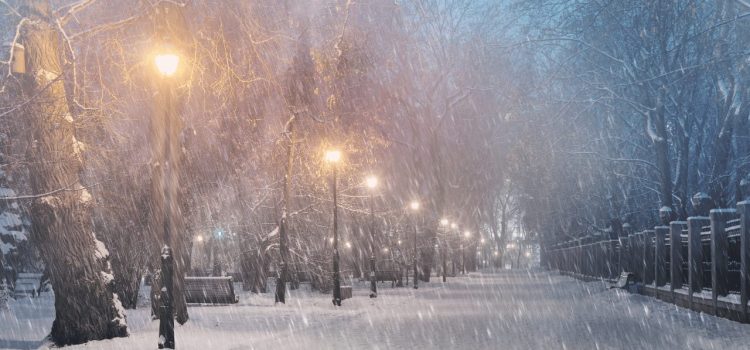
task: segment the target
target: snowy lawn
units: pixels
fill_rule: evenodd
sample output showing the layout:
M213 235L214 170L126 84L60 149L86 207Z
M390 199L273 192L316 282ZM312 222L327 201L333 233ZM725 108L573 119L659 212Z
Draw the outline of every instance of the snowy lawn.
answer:
M394 348L531 349L747 349L750 339L750 326L697 313L649 298L608 289L600 282L582 283L571 278L538 271L504 271L473 274L469 277L450 278L446 285L435 279L430 284L422 283L417 291L410 288L391 288L389 283L379 285L379 298L369 299L366 282L355 286L354 299L345 300L340 310L333 307L329 295L302 291L290 293L288 305L273 305L273 295L241 294L240 303L230 306L190 306L191 321L176 329L177 349L301 349L360 348L389 349ZM0 347L30 349L47 347L42 340L51 325L53 315L52 300L41 298L12 302L10 310L0 311ZM148 306L127 312L131 337L113 340L99 341L68 348L73 349L156 349L158 321L150 321Z

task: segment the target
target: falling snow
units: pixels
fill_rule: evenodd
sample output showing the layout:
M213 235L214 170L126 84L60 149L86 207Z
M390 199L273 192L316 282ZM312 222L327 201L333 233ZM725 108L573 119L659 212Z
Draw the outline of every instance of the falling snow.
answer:
M741 349L750 341L747 309L748 240L750 236L750 84L747 49L750 45L750 1L432 0L274 0L224 1L0 0L0 277L0 347L27 349L47 348L140 349L171 344L171 321L179 349L409 348L464 349ZM608 288L624 272L624 289Z

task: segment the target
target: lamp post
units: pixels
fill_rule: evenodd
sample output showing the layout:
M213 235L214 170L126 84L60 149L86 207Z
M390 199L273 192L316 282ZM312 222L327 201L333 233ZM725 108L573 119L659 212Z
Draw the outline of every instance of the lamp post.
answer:
M154 154L161 154L163 159L158 159L162 173L161 172L162 185L163 233L164 246L161 252L161 264L162 286L160 294L160 319L158 348L175 349L174 330L174 297L173 293L174 283L174 260L171 246L171 234L174 205L173 190L176 190L175 177L171 156L173 149L172 129L175 122L172 101L172 82L170 78L176 73L180 60L179 55L167 52L155 55L154 62L158 71L163 76L160 85L160 92L164 97L164 117L165 132L164 145L157 144L156 148L163 145L163 149L156 149Z
M222 275L222 268L220 260L218 257L218 251L221 240L223 236L223 232L221 229L217 229L214 233L210 241L211 247L211 260L212 264L211 269L212 267L211 275L217 277Z
M332 168L332 186L331 184L333 203L333 285L333 299L332 301L335 306L341 306L341 300L339 262L338 240L337 205L337 165L341 158L341 152L338 150L327 150L324 158L327 163L331 164Z
M370 285L371 289L370 298L376 298L377 296L376 260L375 256L376 252L375 243L375 227L374 204L374 192L378 185L378 178L373 175L367 177L366 184L370 191L369 203L370 207L370 249L371 253L370 260Z
M445 282L447 281L447 248L446 239L443 239L442 256L442 281ZM446 227L447 228L449 224L449 220L445 218L444 218L440 220L440 228L441 226L445 232ZM445 237L445 233L444 231L444 235Z
M464 232L464 236L466 239L466 243L462 243L461 247L462 261L462 265L463 275L467 274L466 265L466 259L465 255L466 245L468 244L468 240L471 236L471 232L467 230L467 231Z
M478 263L478 268L485 268L486 255L485 246L486 241L485 238L481 238L480 241L480 246L479 251L482 253L477 255L481 256L480 257Z
M455 278L456 274L456 268L455 253L453 253L452 264L452 272ZM453 231L458 232L458 225L454 222L450 224L450 227Z
M417 260L418 260L417 256L418 252L417 247L417 223L416 214L420 208L420 203L417 201L412 201L410 204L410 208L414 214L414 238L413 242L414 244L413 249L414 247L413 264L413 271L414 275L413 279L414 281L413 288L418 290L418 275Z

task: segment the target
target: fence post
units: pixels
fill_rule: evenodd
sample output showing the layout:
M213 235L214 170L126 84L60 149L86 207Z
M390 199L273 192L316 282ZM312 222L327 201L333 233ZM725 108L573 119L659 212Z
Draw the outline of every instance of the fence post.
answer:
M665 226L657 226L655 229L655 258L654 262L655 282L656 287L661 287L666 285L666 242L667 234L669 231L669 227Z
M703 253L701 241L701 235L702 227L707 225L710 223L708 217L688 217L688 282L689 286L688 290L690 307L692 308L692 298L693 294L702 292L703 284Z
M624 262L624 272L635 272L632 261L634 260L634 237L632 232L625 237L623 246L625 247L624 252L623 250L624 258L623 256Z
M631 262L632 270L636 275L636 280L642 282L644 281L643 271L645 270L643 255L644 250L643 245L644 239L642 231L633 235L631 242L633 243L632 248L632 258Z
M654 230L647 230L643 232L643 282L646 286L654 282L654 276L655 272L654 265L655 260L654 253L654 249L653 240L655 236Z
M737 206L741 220L740 241L740 248L741 270L740 268L741 282L740 286L741 294L742 316L744 322L748 322L748 308L747 306L750 283L748 280L750 271L750 220L750 201L745 200L738 203Z
M726 296L728 293L727 281L728 275L728 245L726 231L726 221L736 216L736 209L714 209L710 211L711 238L712 278L712 298L715 316L718 306L718 296Z
M681 288L684 280L684 277L682 273L682 266L683 260L681 247L682 243L682 232L688 223L684 221L674 221L670 223L670 240L671 244L670 248L670 288L673 300L674 300L674 290Z
M619 238L618 246L619 245L618 253L618 257L619 265L618 275L623 272L628 271L628 263L627 259L629 252L629 237L626 235L624 235Z

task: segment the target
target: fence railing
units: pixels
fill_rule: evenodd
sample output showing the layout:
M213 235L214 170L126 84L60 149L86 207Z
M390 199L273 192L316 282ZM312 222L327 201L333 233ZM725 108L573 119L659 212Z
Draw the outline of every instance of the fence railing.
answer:
M718 310L723 305L735 304L741 320L748 321L748 300L750 293L750 201L739 202L736 209L712 209L708 217L690 217L685 221L671 221L668 226L660 226L638 232L631 232L627 227L610 235L602 237L591 236L559 243L545 247L543 260L546 267L582 277L609 279L613 280L623 272L632 272L635 280L656 293L667 291L674 303L683 295L692 309L696 298L709 303L715 314L721 314Z

